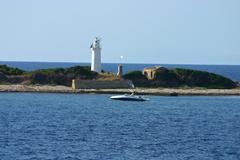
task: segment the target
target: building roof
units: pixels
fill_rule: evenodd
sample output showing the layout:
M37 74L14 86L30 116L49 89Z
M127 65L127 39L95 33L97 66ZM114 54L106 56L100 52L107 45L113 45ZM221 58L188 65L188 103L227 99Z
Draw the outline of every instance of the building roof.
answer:
M155 70L160 69L165 67L159 66L155 66L153 67L147 67L143 69L146 70Z

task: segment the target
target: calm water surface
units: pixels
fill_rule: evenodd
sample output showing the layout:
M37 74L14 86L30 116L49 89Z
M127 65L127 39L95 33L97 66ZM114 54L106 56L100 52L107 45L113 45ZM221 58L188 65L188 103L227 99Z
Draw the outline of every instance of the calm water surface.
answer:
M50 94L14 93L0 93L0 160L6 160L17 159L21 160L40 159L48 160L53 159L76 160L80 159L87 160L123 160L127 159L140 160L146 159L150 160L161 159L167 160L184 159L219 160L223 159L230 160L240 160L240 97L154 97L150 97L152 101L146 102L125 102L113 101L109 99L109 95L98 95Z

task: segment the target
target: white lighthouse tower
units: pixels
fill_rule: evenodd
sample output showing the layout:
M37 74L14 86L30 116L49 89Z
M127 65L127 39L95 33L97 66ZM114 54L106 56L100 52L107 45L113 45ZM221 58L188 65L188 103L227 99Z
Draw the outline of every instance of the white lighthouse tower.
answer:
M91 69L91 70L99 73L100 71L101 73L101 52L100 39L96 37L92 44L90 48L91 48L92 54Z

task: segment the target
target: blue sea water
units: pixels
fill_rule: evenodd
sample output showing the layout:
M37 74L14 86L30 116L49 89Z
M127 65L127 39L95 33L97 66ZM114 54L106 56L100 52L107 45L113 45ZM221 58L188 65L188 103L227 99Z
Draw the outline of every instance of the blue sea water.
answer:
M240 160L240 97L235 96L221 97L196 96L194 97L186 96L172 97L148 96L151 100L147 102L123 102L110 100L108 95L82 94L54 94L20 93L0 93L0 160L11 160L15 159L22 160L50 160L54 159L65 160L143 160L223 160Z
M135 70L142 70L143 68L158 65L163 66L169 68L185 68L206 71L222 75L232 79L232 80L236 81L240 81L240 65L188 65L168 64L123 64L123 69L124 73ZM91 65L87 63L67 63L47 62L14 62L0 61L0 64L6 64L13 67L17 67L29 71L39 69L45 69L49 68L64 67L64 68L79 65L89 65L87 66ZM104 63L103 65L103 69L104 71L113 72L117 73L117 65L119 64L113 63Z

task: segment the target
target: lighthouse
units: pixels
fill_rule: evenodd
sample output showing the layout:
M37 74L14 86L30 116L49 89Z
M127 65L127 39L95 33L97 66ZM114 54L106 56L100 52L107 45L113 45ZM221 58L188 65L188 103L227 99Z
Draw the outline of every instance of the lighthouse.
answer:
M92 54L91 69L91 71L94 71L99 73L100 71L101 73L101 52L100 39L96 37L92 44L90 48L91 48Z

